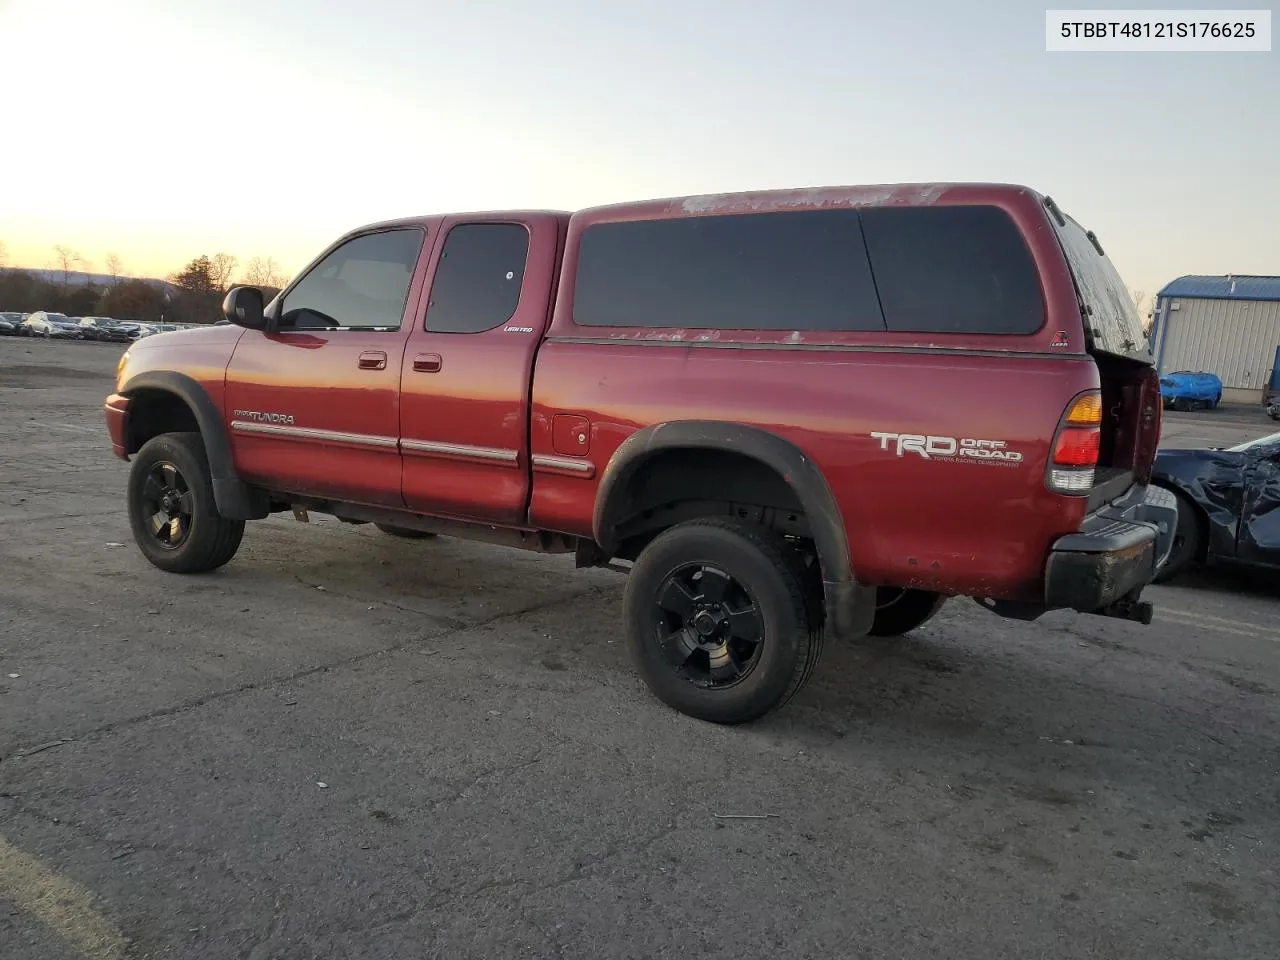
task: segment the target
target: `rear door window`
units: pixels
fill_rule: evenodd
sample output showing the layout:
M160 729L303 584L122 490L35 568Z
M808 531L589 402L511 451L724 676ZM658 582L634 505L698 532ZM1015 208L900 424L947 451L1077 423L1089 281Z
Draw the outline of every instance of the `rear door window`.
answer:
M426 329L431 332L478 333L493 329L507 322L514 314L518 306L529 246L529 232L522 224L478 223L454 226L448 233L432 286L426 316Z
M1045 310L1037 269L1024 239L1014 221L998 207L977 205L906 208L873 208L862 211L866 244L888 330L898 332L1025 335L1036 332L1044 323Z
M710 216L594 224L584 231L580 244L574 296L574 322L585 326L768 330L850 331L884 330L856 210L834 210Z

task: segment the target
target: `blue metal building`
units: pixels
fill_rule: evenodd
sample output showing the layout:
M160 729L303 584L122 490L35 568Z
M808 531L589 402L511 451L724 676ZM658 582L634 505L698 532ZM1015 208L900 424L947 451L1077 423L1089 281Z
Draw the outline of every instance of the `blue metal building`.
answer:
M1223 382L1223 400L1234 402L1260 402L1266 389L1280 369L1280 276L1229 275L1225 276L1182 276L1158 292L1154 308L1153 347L1161 374L1177 371L1202 371L1215 373Z

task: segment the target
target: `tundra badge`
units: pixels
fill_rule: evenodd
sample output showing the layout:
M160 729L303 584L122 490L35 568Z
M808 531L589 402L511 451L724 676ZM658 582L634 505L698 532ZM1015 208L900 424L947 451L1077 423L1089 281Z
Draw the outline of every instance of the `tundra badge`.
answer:
M250 411L236 409L233 414L235 419L240 420L289 425L294 424L294 415L270 412Z

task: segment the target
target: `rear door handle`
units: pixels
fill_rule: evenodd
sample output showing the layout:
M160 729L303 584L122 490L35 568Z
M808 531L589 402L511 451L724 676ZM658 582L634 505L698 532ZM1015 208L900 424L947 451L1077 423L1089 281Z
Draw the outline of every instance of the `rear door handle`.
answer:
M359 356L358 365L360 369L365 369L378 370L385 369L387 362L387 354L382 351L364 351Z
M433 354L420 354L414 357L413 362L413 369L417 372L439 372L442 367L442 359L440 355L432 353Z

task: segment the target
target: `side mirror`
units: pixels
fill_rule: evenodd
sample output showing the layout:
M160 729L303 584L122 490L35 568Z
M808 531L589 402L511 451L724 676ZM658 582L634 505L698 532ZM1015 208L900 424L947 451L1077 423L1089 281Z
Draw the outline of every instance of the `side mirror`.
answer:
M222 306L223 313L227 320L234 324L250 329L262 330L265 326L263 293L256 287L237 286L233 288L227 293Z

